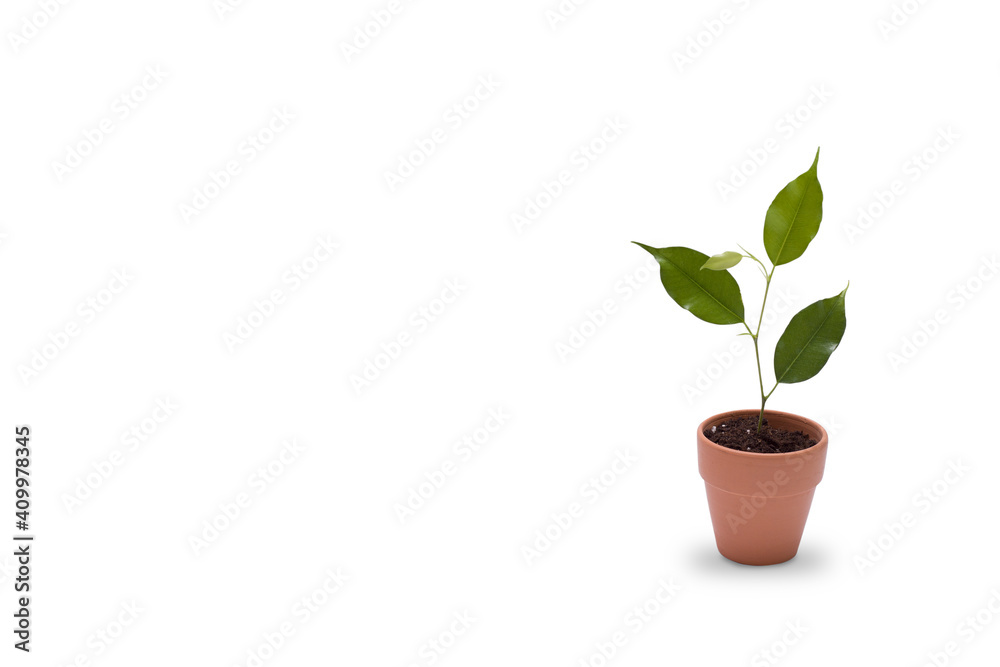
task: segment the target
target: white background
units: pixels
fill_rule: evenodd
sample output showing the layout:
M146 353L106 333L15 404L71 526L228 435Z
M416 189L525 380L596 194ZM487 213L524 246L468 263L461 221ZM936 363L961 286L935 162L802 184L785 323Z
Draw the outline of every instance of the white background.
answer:
M920 664L955 640L949 664L986 665L1000 652L1000 617L970 633L965 623L1000 590L996 531L996 262L997 5L986 1L906 3L910 14L894 14L892 2L587 2L553 25L554 2L407 1L359 54L343 51L386 2L247 2L222 14L211 0L159 3L98 0L57 4L51 19L32 0L10 0L3 8L0 260L5 447L2 540L13 534L13 426L33 427L33 652L12 650L12 548L2 548L4 665L253 665L266 636L288 621L295 632L263 665L602 665L597 647L621 630L628 641L607 664L770 664L759 651L773 647L784 665ZM793 312L850 284L846 337L821 375L805 384L779 387L768 406L818 419L831 431L828 465L796 560L767 569L735 565L717 554L696 461L695 426L706 417L758 400L752 349L726 356L739 330L699 322L670 301L633 241L719 252L742 245L759 254L765 209L782 186L808 167L819 145L824 224L805 256L774 274L789 303L762 335L766 384L774 343ZM395 507L448 460L455 473L405 522ZM524 556L539 532L577 501L585 511L537 559ZM510 417L468 461L452 449L497 408ZM446 139L393 191L385 178L438 128ZM293 607L339 568L350 580L305 620ZM285 301L238 346L225 340L277 288ZM231 159L242 168L197 216L181 213ZM512 221L564 169L573 181L527 225ZM260 493L253 476L293 438L303 451ZM619 451L636 460L593 504L584 485L612 463ZM241 144L267 126L277 108L295 116L251 161ZM639 628L625 616L657 593L661 578L682 588ZM735 269L750 316L758 314L763 279L747 263ZM225 529L196 550L205 528L243 492L251 501ZM464 612L476 620L442 656L428 648ZM385 367L358 393L350 378L377 359ZM390 364L378 354L402 333L411 341ZM318 237L339 244L331 258L311 264ZM303 264L316 269L298 288L282 276ZM479 92L459 126L448 109ZM440 311L445 281L458 281L461 294ZM892 537L886 530L908 512L917 524ZM596 140L609 120L623 129L609 145ZM789 622L807 628L792 646L781 645ZM166 399L178 406L161 424L149 420ZM122 436L133 428L150 432L133 451ZM119 635L122 604L142 609ZM897 179L899 195L879 212L878 201ZM723 197L735 169L753 172ZM74 151L88 153L68 172L60 168ZM859 207L882 213L861 228ZM105 118L113 131L87 146ZM944 482L951 462L968 470ZM423 328L421 307L440 313Z

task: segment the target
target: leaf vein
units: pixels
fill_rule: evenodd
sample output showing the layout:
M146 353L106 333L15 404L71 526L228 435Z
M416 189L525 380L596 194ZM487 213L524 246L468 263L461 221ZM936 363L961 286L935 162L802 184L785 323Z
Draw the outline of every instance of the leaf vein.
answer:
M795 226L795 221L808 194L812 184L811 182L807 182L805 191L800 199L794 214L782 242L776 257L777 261L781 259L781 254L793 227Z
M785 369L781 376L777 380L778 384L788 374L789 370L793 368L798 359L808 346L809 347L814 339L826 324L829 319L834 313L833 309L831 309L821 323L814 331L806 343L802 346L797 354Z
M712 293L707 290L691 276L682 269L678 264L667 257L663 255L663 259L668 262L677 269L678 272L680 273L699 289L707 295L721 307L740 321L743 321L743 318L739 316L727 306L717 299Z

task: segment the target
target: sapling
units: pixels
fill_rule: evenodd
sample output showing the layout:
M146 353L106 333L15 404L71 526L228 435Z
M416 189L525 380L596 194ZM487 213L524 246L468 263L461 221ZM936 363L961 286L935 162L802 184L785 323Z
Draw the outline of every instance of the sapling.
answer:
M800 257L818 232L822 217L823 194L817 175L819 155L818 149L814 161L808 170L786 185L773 200L766 213L763 232L764 247L771 264L770 270L761 260L739 245L741 252L727 251L712 256L684 247L655 248L636 243L656 258L660 266L661 280L669 296L682 307L700 319L718 325L740 324L747 330L739 335L750 336L753 341L757 365L761 403L756 432L761 430L766 402L779 384L790 384L805 381L819 373L841 341L846 327L845 299L847 288L835 296L812 303L794 316L777 342L774 357L775 385L765 394L758 339L769 290L776 268ZM765 281L764 297L755 330L747 322L739 285L729 271L745 258L754 261Z

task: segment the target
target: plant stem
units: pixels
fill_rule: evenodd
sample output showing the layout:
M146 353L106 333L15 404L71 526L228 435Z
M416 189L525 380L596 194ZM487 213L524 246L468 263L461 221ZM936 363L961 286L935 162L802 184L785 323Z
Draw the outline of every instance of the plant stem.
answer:
M764 406L767 400L764 394L759 352L758 340L756 335L752 335L754 344L760 385L761 399L761 409L758 421L757 432L759 434L761 429Z
M757 330L757 334L759 335L760 330L762 322L764 311L769 290L769 286L775 269L777 267L772 267L771 271L766 277L766 284L764 297L760 315Z
M752 332L746 322L743 322L748 334L752 337L754 344L761 397L761 408L758 419L757 432L759 434L762 427L763 414L766 402L777 386L777 382L770 392L765 395L764 391L762 371L760 361L758 338L762 324L771 279L777 266L772 266L771 272L767 272L765 265L742 246L738 246L746 253L746 256L754 260L759 266L766 281L765 291L757 328L756 332Z
M756 333L752 334L755 348L761 398L761 408L758 419L757 432L759 435L762 425L763 415L767 399L774 390L774 388L765 396L764 391L762 373L760 361L758 339L761 327L771 280L776 266L774 266L766 277L766 284L765 291Z

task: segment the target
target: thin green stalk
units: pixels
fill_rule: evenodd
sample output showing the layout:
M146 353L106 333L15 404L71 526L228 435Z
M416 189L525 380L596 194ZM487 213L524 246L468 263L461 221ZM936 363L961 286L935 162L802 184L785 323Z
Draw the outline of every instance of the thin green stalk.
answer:
M767 400L774 389L765 396L764 391L762 373L759 352L758 338L762 324L763 316L769 291L770 282L776 267L775 265L766 277L766 284L765 291L756 333L752 335L754 342L758 373L761 396L761 408L758 419L757 432L759 434L761 430L764 410Z
M754 344L761 397L761 409L759 414L757 430L759 435L762 426L763 414L767 399L770 397L777 385L769 392L765 396L764 389L762 371L760 361L758 338L762 325L763 317L769 290L770 283L776 266L773 266L770 272L768 272L765 265L751 253L741 246L739 246L748 257L756 262L765 278L766 283L764 296L757 328L756 332L752 332L746 322L743 322L748 334L752 337Z
M758 434L760 432L764 407L766 400L764 393L760 360L758 341L757 337L755 334L753 338L759 379L762 404L757 430Z

